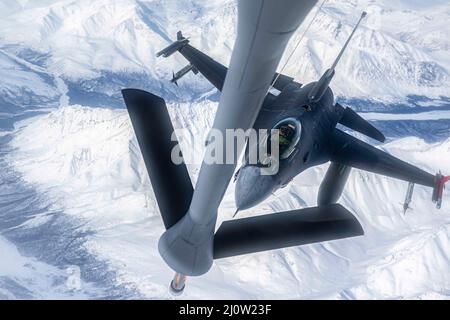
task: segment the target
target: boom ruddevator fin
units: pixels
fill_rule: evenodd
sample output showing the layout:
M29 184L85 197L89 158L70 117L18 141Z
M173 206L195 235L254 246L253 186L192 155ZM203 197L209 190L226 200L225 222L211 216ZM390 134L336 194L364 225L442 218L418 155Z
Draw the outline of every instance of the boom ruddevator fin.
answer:
M174 130L164 99L142 90L134 89L124 89L122 92L123 96L149 176L163 220L166 229L168 229L178 222L185 215L189 208L193 193L193 188L187 168L184 162L180 164L175 164L171 158L172 152L175 148L179 148L178 141L172 139L175 137Z
M363 229L358 221L349 211L339 204L330 205L259 216L226 221L220 226L214 237L214 259L218 259L258 252L340 239L364 235Z

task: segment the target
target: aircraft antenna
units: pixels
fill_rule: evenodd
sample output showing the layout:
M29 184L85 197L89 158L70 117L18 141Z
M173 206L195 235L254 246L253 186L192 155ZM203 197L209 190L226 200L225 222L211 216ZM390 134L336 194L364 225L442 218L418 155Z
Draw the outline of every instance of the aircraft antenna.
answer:
M364 11L349 37L344 45L335 61L330 69L331 72L333 72L343 55L345 51L353 37L355 33L363 19L367 16L367 12Z
M323 7L328 1L329 0L323 0L321 4L317 10L314 16L308 25L305 29L302 35L293 50L288 57L288 58L274 80L271 86L273 87L276 82L287 66L290 60L300 45L307 32L308 32L310 28L315 21L317 19L318 15Z

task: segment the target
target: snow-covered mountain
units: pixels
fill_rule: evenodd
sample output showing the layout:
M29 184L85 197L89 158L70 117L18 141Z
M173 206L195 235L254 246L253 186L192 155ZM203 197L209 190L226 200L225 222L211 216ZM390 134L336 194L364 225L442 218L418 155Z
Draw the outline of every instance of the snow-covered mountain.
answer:
M172 274L159 256L156 245L163 227L135 138L119 90L125 87L142 88L163 96L168 102L175 126L188 128L193 135L203 134L211 125L217 105L217 92L200 76L186 75L178 88L168 83L172 72L187 64L182 58L156 59L155 53L173 39L178 29L191 38L192 44L227 65L235 36L236 8L233 0L97 0L48 0L42 1L0 0L0 249L4 258L0 263L0 298L169 298L167 286ZM341 202L358 216L366 232L365 237L252 255L217 262L207 276L190 280L185 298L448 298L450 294L450 197L447 192L441 212L432 207L430 190L417 187L410 212L404 217L401 206L406 190L406 183L354 170ZM439 169L450 173L450 142L450 4L446 1L329 0L308 32L284 72L303 82L315 80L332 62L362 10L370 13L338 68L338 73L332 85L341 102L353 105L355 109L372 112L364 114L386 133L390 142L382 147L395 155L433 172ZM326 169L324 165L304 173L262 205L242 214L251 215L314 205L319 184ZM232 183L220 209L220 221L231 218L234 208ZM202 153L203 146L181 141L185 155ZM291 41L286 55L293 49L303 33L301 28ZM190 165L194 182L199 168Z
M225 64L229 59L235 36L236 8L233 0L136 1L132 0L100 0L18 1L10 0L0 23L0 38L2 45L11 45L8 51L25 56L24 49L31 49L45 57L41 63L54 74L62 74L66 79L77 82L98 79L111 73L143 73L155 83L150 85L156 89L162 86L159 80L168 78L172 71L184 63L180 57L169 61L156 60L155 53L173 39L177 31L181 30L192 39L192 43ZM341 96L386 102L416 102L411 98L416 96L439 100L449 97L450 79L450 41L447 35L449 30L450 3L443 1L430 1L426 6L407 1L335 1L329 0L303 40L303 44L293 57L286 71L302 82L314 81L333 61L363 8L369 12L368 18L357 35L339 68L334 84L335 91ZM193 85L197 92L204 92L206 85L202 79L192 85L193 76L182 86L192 94ZM101 91L109 96L117 94L117 86L110 84ZM304 33L300 29L288 49L289 53ZM89 82L83 89L88 91L95 83Z
M442 211L436 210L430 200L430 189L416 187L412 210L404 217L401 204L406 190L406 183L354 170L341 202L358 216L366 232L365 237L241 257L217 262L210 274L190 281L185 298L386 298L437 297L449 294L450 198L447 194ZM18 227L22 229L46 228L53 223L51 211L78 220L77 233L86 234L82 245L86 252L107 263L117 273L115 281L134 288L145 298L167 298L167 281L172 275L159 256L156 245L163 228L126 111L121 110L95 109L73 105L39 117L18 131L10 144L15 151L6 156L6 161L20 173L26 185L33 185L37 194L44 194L49 202L48 210L35 215ZM325 166L303 173L286 189L279 192L265 204L242 214L246 216L314 205L318 187L325 170ZM431 171L439 167L445 172L450 172L450 164L441 162L439 155L450 156L450 139L434 144L428 144L417 138L404 138L384 146L388 151ZM210 125L212 117L208 117L203 124L197 120L204 114L211 114L209 105L193 104L189 105L172 105L171 109L190 125L205 129ZM230 219L234 211L233 188L232 184L220 210L220 220ZM196 152L203 147L183 145L185 152ZM196 168L191 168L195 178Z

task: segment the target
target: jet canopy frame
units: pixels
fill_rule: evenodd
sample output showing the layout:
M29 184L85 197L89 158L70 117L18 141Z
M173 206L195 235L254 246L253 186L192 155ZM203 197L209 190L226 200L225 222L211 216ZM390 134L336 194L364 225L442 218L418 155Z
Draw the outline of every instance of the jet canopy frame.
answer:
M271 135L279 133L278 139L279 145L280 159L283 160L288 159L293 153L297 147L300 142L301 137L302 133L302 126L300 120L294 117L290 117L280 121L274 126L272 130L278 130Z

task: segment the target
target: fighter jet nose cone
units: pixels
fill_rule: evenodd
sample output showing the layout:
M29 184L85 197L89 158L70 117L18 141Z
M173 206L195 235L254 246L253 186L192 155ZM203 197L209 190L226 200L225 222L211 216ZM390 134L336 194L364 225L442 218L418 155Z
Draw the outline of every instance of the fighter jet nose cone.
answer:
M241 169L237 178L235 192L235 203L239 211L248 209L260 203L268 197L270 196L274 189L275 182L274 181L273 176L261 175L261 171L260 168L253 166L246 166Z

